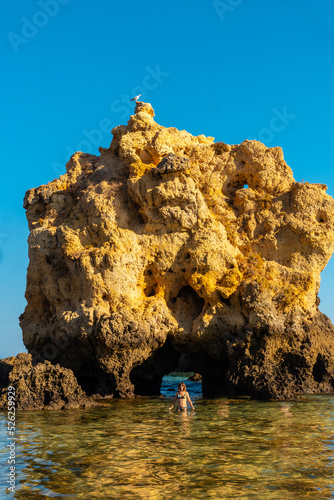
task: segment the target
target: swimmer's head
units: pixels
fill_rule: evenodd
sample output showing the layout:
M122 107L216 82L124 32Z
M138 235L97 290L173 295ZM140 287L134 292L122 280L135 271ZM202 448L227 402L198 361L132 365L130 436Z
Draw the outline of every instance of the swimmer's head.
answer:
M181 391L186 391L186 387L185 383L182 382L178 384L178 390Z

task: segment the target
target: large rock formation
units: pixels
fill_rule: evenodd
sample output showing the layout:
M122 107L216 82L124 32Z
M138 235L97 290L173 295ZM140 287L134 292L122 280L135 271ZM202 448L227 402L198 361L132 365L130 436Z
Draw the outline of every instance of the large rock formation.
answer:
M127 126L117 126L112 132L114 137L108 149L100 148L100 157L77 152L66 165L67 173L46 185L27 191L24 203L30 228L28 273L26 297L28 304L21 320L24 342L36 362L48 359L72 370L86 393L125 395L158 393L162 376L177 368L181 355L188 369L202 374L204 395L245 394L261 398L286 398L297 392L328 392L333 390L334 350L334 329L329 319L318 310L320 274L334 251L334 200L326 194L326 185L295 182L280 147L268 148L257 140L231 146L202 135L195 137L185 131L160 126L153 119L154 113L150 104L138 102Z

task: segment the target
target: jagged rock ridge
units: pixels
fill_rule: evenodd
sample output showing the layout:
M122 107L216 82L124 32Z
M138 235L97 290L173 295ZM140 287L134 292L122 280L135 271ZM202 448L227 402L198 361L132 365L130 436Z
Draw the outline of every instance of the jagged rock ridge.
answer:
M280 148L269 148L255 140L231 146L202 135L197 137L175 128L165 128L155 123L152 105L139 102L127 125L114 128L110 148L100 148L100 157L79 152L67 163L66 174L46 185L27 191L24 203L30 228L29 245L29 262L26 297L28 304L21 320L24 341L30 353L41 361L45 358L71 369L86 392L126 396L158 393L162 376L177 367L181 356L187 359L187 368L202 374L204 395L245 394L261 398L287 398L298 392L328 392L333 390L334 346L333 324L317 309L320 275L334 250L333 199L325 193L327 186L296 182Z
M50 409L54 410L80 408L88 408L94 406L98 406L98 403L88 397L79 385L72 371L72 370L51 364L49 360L33 366L32 361L32 355L25 353L20 353L15 357L7 358L0 361L0 409L5 409L9 406L7 401L8 393L8 387L15 387L15 408L19 410L27 410Z

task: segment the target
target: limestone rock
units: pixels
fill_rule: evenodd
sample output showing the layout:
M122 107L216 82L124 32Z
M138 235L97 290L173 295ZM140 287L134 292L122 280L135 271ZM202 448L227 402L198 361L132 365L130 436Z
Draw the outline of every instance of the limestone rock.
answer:
M189 370L202 374L204 394L249 394L254 397L286 398L297 392L328 392L333 390L334 336L332 323L317 309L320 275L334 251L334 202L323 185L296 182L280 148L269 148L257 141L247 141L231 146L202 135L195 137L185 131L160 126L154 120L154 112L150 104L138 102L128 124L114 128L110 148L100 148L100 157L77 151L66 165L66 173L48 184L28 191L24 203L29 224L29 262L26 296L28 304L21 320L24 342L34 359L42 362L46 359L71 369L86 392L129 397L135 393L158 393L162 376L177 368L181 354L188 354Z
M98 406L93 400L89 399L79 385L72 371L49 362L39 363L35 366L32 365L32 357L30 354L22 353L15 358L9 358L0 361L0 409L4 410L8 407L7 398L7 390L9 385L15 387L15 408L19 410L34 409L53 409L57 410L74 408Z

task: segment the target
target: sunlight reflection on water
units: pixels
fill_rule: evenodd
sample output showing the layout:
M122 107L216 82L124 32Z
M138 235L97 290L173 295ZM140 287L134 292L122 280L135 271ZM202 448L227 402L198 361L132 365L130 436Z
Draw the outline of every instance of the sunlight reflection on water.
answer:
M14 498L39 498L48 497L108 499L174 499L181 496L188 499L311 499L318 500L334 498L333 479L334 475L333 396L309 396L290 403L224 399L206 400L201 398L201 384L186 382L197 411L184 414L168 411L170 400L174 395L178 379L172 376L165 379L161 398L138 398L129 401L109 400L103 408L84 410L19 412L18 417L16 472L19 480ZM0 456L3 472L7 466L7 450L3 447ZM1 440L6 443L5 415L1 414L2 423ZM2 482L1 491L5 491L6 485Z

